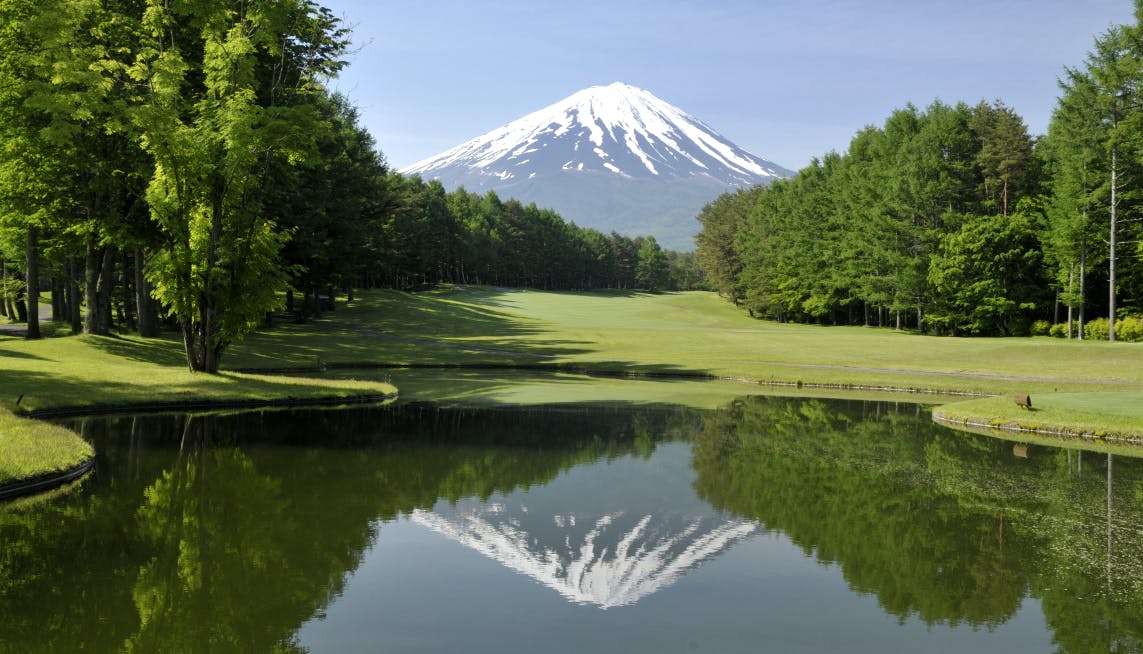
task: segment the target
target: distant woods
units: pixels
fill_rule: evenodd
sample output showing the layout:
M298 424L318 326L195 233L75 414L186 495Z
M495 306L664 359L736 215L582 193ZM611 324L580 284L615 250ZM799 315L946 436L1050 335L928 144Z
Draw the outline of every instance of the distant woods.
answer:
M755 316L787 321L880 326L950 335L1021 335L1037 333L1083 338L1141 337L1136 316L1143 312L1143 273L1140 224L1143 215L1143 29L1138 25L1116 27L1099 37L1083 66L1066 70L1060 82L1061 94L1046 136L1032 139L1020 115L1000 102L950 106L937 101L922 111L912 106L894 112L881 127L870 126L856 134L845 153L830 152L791 178L766 187L725 194L702 210L696 256L712 287ZM1143 5L1137 2L1137 17L1143 20Z
M0 4L0 316L27 322L29 339L39 337L41 292L50 291L51 315L76 331L105 335L117 328L154 336L164 323L180 330L191 370L216 371L226 348L282 307L301 319L334 305L334 298L356 287L381 285L405 288L444 282L578 289L612 287L663 290L702 283L691 257L663 252L652 238L633 238L578 228L551 212L488 195L479 196L393 173L346 99L329 92L324 84L340 70L349 35L329 10L309 0L261 0L236 4L210 0L176 3L155 0L6 0Z

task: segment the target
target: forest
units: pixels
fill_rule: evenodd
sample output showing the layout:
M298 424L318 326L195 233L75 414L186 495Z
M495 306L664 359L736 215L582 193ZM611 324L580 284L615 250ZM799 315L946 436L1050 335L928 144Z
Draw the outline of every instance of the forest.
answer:
M343 66L349 32L329 10L309 0L267 0L255 3L46 0L6 0L0 9L0 316L28 323L28 338L40 338L40 294L50 290L51 319L68 323L75 332L105 335L123 329L154 336L163 325L181 330L190 369L215 372L226 348L279 309L301 319L334 305L335 296L358 287L416 288L444 282L524 286L557 290L616 287L664 290L700 283L692 256L663 251L653 237L630 237L580 228L550 211L488 194L480 196L392 172L349 101L325 87Z
M696 253L665 252L652 237L633 237L578 227L548 210L392 172L349 100L328 90L349 49L349 29L313 0L269 0L235 5L207 0L170 3L153 0L7 0L0 5L0 318L26 322L28 339L41 337L40 305L76 333L180 331L190 369L216 372L226 349L278 311L303 321L363 287L415 289L442 283L517 286L554 290L713 288L755 316L786 321L874 325L946 335L1052 335L1123 340L1143 338L1139 226L1143 160L1143 27L1117 26L1098 38L1086 62L1063 73L1059 103L1046 136L1032 137L1019 114L1001 102L906 107L855 135L846 153L830 152L786 182L725 194L702 210Z
M844 153L829 152L791 178L766 187L727 193L703 209L696 256L711 286L755 316L785 321L882 326L941 335L1041 335L1112 340L1143 340L1143 268L1140 264L1140 230L1143 171L1143 4L1136 3L1136 25L1115 26L1097 38L1084 63L1061 72L1059 97L1046 136L1032 137L1022 117L1000 101L950 105L937 100L923 110L911 105L892 113L880 127L870 125L855 135Z

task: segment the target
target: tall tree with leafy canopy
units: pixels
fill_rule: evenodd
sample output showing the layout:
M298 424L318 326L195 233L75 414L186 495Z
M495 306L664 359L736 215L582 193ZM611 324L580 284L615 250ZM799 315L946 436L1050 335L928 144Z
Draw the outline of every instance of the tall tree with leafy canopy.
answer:
M152 217L162 227L164 243L148 271L157 295L180 324L190 370L216 372L226 347L254 328L287 282L278 255L285 238L264 206L266 188L276 182L271 176L274 161L301 162L312 152L315 135L322 127L319 115L308 99L322 92L321 80L338 70L345 37L330 13L305 0L259 0L235 4L211 0L174 4L158 0L149 0L144 19L148 37L132 73L150 92L137 115L143 146L155 162L155 171L146 194Z
M1093 192L1101 198L1107 220L1107 245L1109 340L1117 340L1114 325L1117 314L1120 256L1119 249L1123 228L1136 222L1141 193L1136 180L1143 172L1143 77L1143 46L1140 42L1143 19L1143 2L1136 1L1137 25L1114 26L1097 39L1082 69L1069 69L1061 85L1063 93L1052 121L1056 131L1070 136L1059 143L1061 161L1071 167L1086 164L1085 148L1094 147L1099 156L1097 160L1104 174Z
M998 101L992 104L982 102L973 108L968 125L980 141L980 149L976 156L976 161L983 174L983 195L987 203L999 206L1001 215L1008 216L1010 207L1015 207L1032 173L1033 160L1033 143L1023 119L1012 109Z

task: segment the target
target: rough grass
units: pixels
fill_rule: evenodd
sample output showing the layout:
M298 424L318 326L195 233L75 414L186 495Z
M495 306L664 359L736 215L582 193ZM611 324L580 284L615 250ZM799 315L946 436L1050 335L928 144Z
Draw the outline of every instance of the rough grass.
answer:
M70 469L94 455L91 445L66 428L18 417L6 410L0 408L0 485L17 480Z

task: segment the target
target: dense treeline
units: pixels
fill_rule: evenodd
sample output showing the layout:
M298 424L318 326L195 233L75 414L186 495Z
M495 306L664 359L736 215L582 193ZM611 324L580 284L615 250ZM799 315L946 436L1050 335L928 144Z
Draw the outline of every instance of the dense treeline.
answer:
M511 199L502 201L493 191L480 196L460 189L447 194L440 182L390 174L391 204L372 231L381 241L378 262L361 271L360 284L401 288L437 283L487 284L557 290L622 288L658 291L697 287L702 281L692 255L664 251L652 236L631 238L613 232L608 235L564 221L557 213Z
M489 195L480 197L392 173L348 101L327 91L323 84L341 68L348 34L329 10L309 0L261 0L237 4L207 0L171 4L157 0L5 0L0 13L0 315L28 322L28 338L39 338L39 293L50 287L53 319L69 321L74 331L106 335L115 327L154 336L163 317L181 331L191 369L215 371L227 346L255 327L286 298L291 311L304 317L355 285L413 286L444 281L516 285L555 289L619 287L661 290L701 282L691 259L662 251L653 239L606 235L567 224L556 214Z
M938 101L923 110L910 106L894 112L881 127L870 126L856 134L845 153L829 153L789 179L770 186L724 195L701 212L696 256L713 287L755 316L791 321L889 326L937 334L1021 334L1046 332L1051 323L1059 323L1058 335L1106 334L1111 340L1136 323L1131 316L1143 310L1143 269L1140 265L1139 208L1143 159L1143 26L1115 27L1100 37L1082 68L1067 70L1061 82L1062 93L1046 136L1033 140L1019 114L1000 102L949 106ZM1113 317L1108 321L1085 328L1087 314ZM1137 2L1137 15L1143 21L1143 4Z

